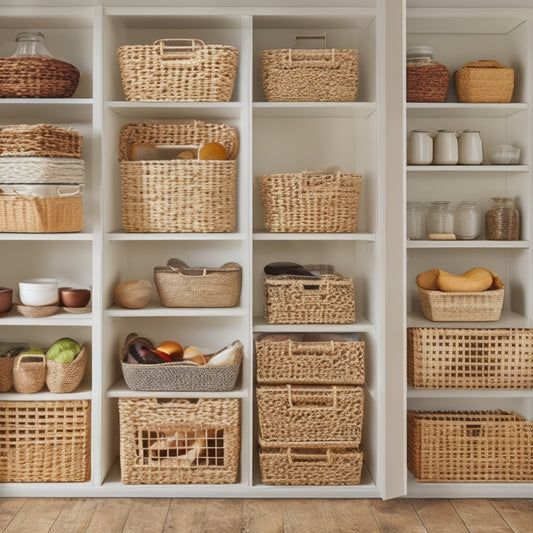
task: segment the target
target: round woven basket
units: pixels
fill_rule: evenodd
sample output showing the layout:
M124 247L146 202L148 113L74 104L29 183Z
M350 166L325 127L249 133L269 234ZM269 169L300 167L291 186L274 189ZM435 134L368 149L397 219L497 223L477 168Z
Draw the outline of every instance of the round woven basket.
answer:
M80 352L73 361L66 363L62 363L47 359L46 362L46 384L51 393L66 393L73 392L80 384L85 374L87 359L87 347L83 345Z
M13 385L16 391L20 393L34 393L38 392L44 387L46 374L46 362L44 354L20 354L15 359L13 366Z

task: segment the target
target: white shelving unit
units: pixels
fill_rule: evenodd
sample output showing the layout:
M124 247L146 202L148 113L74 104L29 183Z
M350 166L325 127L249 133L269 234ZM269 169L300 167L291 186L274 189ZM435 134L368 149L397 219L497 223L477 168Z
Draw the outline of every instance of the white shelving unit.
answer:
M407 241L407 327L528 328L532 325L530 222L531 218L530 150L531 142L531 58L529 53L531 34L531 13L515 11L443 9L407 9L407 47L424 44L434 47L437 60L447 65L452 74L447 102L439 104L406 104L407 130L479 129L484 143L484 160L481 166L406 166L406 188L408 200L474 200L480 202L484 213L488 209L490 196L515 196L521 212L521 236L519 241L487 241L483 235L475 241ZM498 322L454 322L438 323L427 320L421 315L415 281L416 274L430 268L440 268L459 274L474 266L484 266L498 272L504 279L507 287L503 312ZM407 391L407 408L417 410L437 410L500 409L516 411L531 420L533 413L532 393L528 390L428 390L409 387ZM473 104L457 103L452 73L469 60L491 57L514 68L516 74L513 101L508 104ZM532 483L420 483L408 472L407 495L414 497L524 497L531 494ZM491 147L499 143L519 145L522 151L520 164L515 166L492 166L488 160Z

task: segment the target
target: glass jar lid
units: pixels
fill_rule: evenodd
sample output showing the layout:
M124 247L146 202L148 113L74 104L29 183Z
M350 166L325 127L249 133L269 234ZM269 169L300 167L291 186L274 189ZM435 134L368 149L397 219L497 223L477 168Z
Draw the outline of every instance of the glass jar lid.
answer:
M433 59L434 53L434 49L429 46L419 45L421 46L417 46L411 47L406 50L406 55L408 60L411 59L423 58L428 59Z

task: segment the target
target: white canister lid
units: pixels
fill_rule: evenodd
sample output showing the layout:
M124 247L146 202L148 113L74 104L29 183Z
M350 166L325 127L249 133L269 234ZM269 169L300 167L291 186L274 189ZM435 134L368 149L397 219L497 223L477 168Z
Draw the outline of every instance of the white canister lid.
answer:
M421 45L417 46L411 47L406 50L406 55L409 60L409 58L426 57L433 58L434 54L434 49L429 46Z

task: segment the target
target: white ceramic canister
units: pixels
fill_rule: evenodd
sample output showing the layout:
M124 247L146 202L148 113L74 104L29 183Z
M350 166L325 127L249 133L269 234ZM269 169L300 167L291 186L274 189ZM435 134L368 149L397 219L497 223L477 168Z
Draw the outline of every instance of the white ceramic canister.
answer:
M479 131L471 130L463 130L458 137L458 164L463 165L478 165L482 163L483 159L483 155L482 140Z
M427 130L412 130L409 135L407 149L407 161L409 165L428 165L432 163L433 157L433 139Z
M433 164L440 165L456 165L458 161L458 145L456 131L454 130L438 130L434 138L433 159Z

